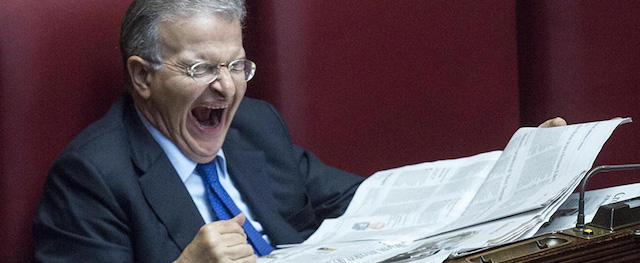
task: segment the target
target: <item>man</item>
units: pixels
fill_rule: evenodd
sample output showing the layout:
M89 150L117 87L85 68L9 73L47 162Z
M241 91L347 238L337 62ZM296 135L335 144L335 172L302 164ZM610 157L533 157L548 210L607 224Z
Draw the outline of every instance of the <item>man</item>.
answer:
M247 85L255 71L255 64L247 59L242 43L242 23L246 14L242 0L140 0L133 2L123 20L121 31L121 50L125 67L128 92L98 121L87 128L60 154L47 177L42 198L34 218L35 257L39 262L254 262L258 255L268 254L274 245L303 242L326 218L342 215L362 178L327 166L311 154L292 144L283 121L271 106L261 101L243 98Z

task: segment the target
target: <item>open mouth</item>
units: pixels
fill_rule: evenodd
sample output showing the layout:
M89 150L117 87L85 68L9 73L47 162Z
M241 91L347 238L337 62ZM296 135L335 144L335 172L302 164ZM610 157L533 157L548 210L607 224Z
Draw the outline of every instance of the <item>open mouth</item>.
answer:
M198 106L191 110L191 113L197 121L202 127L209 128L214 128L218 126L221 122L223 114L227 106L216 106L212 107L206 106Z

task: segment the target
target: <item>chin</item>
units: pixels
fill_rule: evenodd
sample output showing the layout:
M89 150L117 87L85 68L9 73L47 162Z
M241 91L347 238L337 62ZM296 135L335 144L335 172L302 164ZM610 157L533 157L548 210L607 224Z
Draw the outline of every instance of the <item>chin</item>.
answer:
M202 162L209 162L214 159L221 148L222 145L218 145L218 143L211 143L211 145L207 147L201 147L201 152L195 153L193 157L198 159L195 161Z
M200 163L208 163L215 159L216 155L217 157L217 152L210 156L204 156L200 155L194 156L186 156L190 159L195 162Z

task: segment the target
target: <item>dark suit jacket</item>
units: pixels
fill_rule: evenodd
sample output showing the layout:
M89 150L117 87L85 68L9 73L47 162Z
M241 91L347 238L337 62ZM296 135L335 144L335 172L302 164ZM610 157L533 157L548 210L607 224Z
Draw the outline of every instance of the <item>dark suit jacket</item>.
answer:
M59 156L52 167L45 183L43 195L34 218L34 234L35 254L37 261L56 262L169 262L176 259L193 238L204 223L188 192L161 148L150 135L135 112L131 97L125 94L104 117L79 134ZM245 98L241 104L223 145L230 175L245 201L274 244L300 243L315 231L323 219L342 215L362 178L325 165L310 153L292 144L287 128L272 106L262 101Z

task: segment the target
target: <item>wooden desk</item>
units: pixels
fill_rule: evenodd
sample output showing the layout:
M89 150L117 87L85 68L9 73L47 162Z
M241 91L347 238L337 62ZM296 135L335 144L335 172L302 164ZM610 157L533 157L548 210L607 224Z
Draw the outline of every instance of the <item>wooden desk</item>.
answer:
M599 229L604 234L591 237L585 236L572 230L567 230L556 233L528 239L456 259L450 259L444 262L451 263L490 263L541 262L561 262L565 263L576 262L640 262L640 225L636 225L615 231Z

